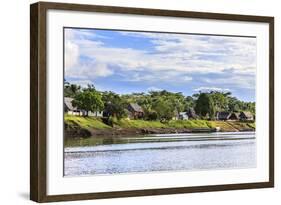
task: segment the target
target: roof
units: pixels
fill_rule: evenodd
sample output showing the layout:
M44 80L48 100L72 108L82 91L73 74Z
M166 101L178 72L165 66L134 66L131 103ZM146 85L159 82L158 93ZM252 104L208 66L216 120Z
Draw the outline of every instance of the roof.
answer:
M241 118L240 117L239 118L240 114L236 112L232 112L234 113L231 113L229 117L233 116L234 115L237 119Z
M230 114L231 113L227 112L223 111L225 112L218 112L217 114L217 118L220 119L228 119L230 115Z
M65 97L64 100L64 104L68 110L73 111L77 110L77 108L72 105L73 98L67 97Z
M242 114L246 117L248 118L252 118L253 116L251 112L247 111L244 111L240 113Z
M140 106L136 103L131 103L129 104L132 109L136 112L143 112L143 110L141 106Z

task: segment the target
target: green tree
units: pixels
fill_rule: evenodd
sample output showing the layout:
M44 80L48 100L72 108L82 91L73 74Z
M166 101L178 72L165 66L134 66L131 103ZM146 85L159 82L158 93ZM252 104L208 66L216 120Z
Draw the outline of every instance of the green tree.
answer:
M193 97L192 96L188 96L185 98L184 107L185 112L186 111L195 107L195 101Z
M75 84L71 84L66 81L64 81L64 96L67 97L75 97L75 95L79 93L81 90L81 86Z
M200 93L197 100L196 99L196 104L195 109L196 113L202 117L206 117L208 116L212 119L214 118L215 114L215 108L213 100L210 95L209 93Z
M153 104L153 108L156 112L158 117L161 121L170 120L173 118L175 109L174 108L171 102L166 99L160 97L155 100Z
M87 111L86 112L86 116L88 116L89 111L93 112L100 111L104 108L104 103L103 103L101 94L97 91L91 90L93 91L86 90L82 92L77 94L74 99L72 103L75 106L79 109Z
M127 107L127 103L126 102L122 97L115 93L110 91L111 92L105 92L102 94L102 98L105 105L105 109L104 112L107 117L115 117L119 119L125 116L126 115L125 108Z
M223 93L225 92L212 91L211 93L210 91L210 96L212 99L214 103L215 109L215 111L221 111L228 110L228 106L229 96L232 94L229 92Z

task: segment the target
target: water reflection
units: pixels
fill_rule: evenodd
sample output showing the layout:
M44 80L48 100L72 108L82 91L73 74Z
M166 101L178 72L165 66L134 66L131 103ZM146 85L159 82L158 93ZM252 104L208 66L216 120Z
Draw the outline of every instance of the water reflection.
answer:
M73 140L66 143L68 145L65 149L65 176L72 176L102 174L110 174L140 172L191 170L221 169L244 168L256 167L256 146L255 133L249 132L247 133L219 133L197 134L161 135L153 136L135 136L119 138L95 138L80 140Z

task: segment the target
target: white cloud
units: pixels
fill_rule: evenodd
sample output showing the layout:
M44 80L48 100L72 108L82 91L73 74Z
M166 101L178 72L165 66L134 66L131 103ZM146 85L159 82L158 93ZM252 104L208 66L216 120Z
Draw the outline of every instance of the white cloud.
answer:
M77 65L79 58L79 49L78 45L75 44L70 41L66 41L65 44L65 68L67 69L71 68L76 65Z
M230 76L220 77L206 78L200 79L204 82L210 85L219 86L225 86L237 88L248 89L255 89L255 76L253 75L241 75L239 74L237 75L234 74Z
M156 87L152 86L152 87L147 88L147 91L162 91L163 89Z
M212 87L200 87L193 90L197 92L200 91L202 91L205 92L203 91L208 92L212 91L227 92L231 90L227 88Z
M87 86L92 84L93 83L89 80L72 80L71 83L74 84L80 85L82 88L87 88Z
M92 49L97 47L103 45L103 43L98 41L92 41L85 38L86 37L93 37L94 35L93 33L85 31L78 32L75 30L65 29L65 68L67 77L70 77L82 79L93 79L99 77L105 77L113 74L113 71L108 67L107 63L100 61L95 60L92 56L84 55L89 58L87 61L81 61L80 56L88 53L90 54L88 50L92 51Z
M105 37L98 35L93 31L81 30L67 30L66 35L66 53L65 53L67 76L85 79L91 79L99 77L106 77L118 72L113 70L118 68L119 74L125 73L123 80L133 82L155 82L160 81L164 82L185 83L193 80L191 75L196 74L206 74L213 73L222 74L231 70L235 74L255 74L256 64L256 38L250 38L231 37L194 35L181 35L157 33L133 32L118 32L123 35L128 35L145 39L149 41L153 45L154 51L129 48L120 48L105 46L102 40ZM245 83L249 88L253 81L249 80ZM78 59L82 56L88 58L85 62ZM220 79L222 83L227 83L225 79ZM220 82L211 82L219 84L220 86Z
M183 79L185 81L191 81L193 78L189 76L184 76Z

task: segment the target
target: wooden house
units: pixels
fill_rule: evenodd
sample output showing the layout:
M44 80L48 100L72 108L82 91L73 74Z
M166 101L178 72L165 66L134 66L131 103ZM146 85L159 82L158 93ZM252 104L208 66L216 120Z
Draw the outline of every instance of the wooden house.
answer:
M130 118L135 119L143 118L144 116L144 112L141 106L140 106L136 103L129 103L127 110L128 110L130 114L129 115Z
M68 97L64 97L64 112L71 115L81 115L84 113L81 110L77 109L78 108L72 105L73 98Z
M240 120L245 121L250 121L254 120L254 117L252 113L248 111L244 111L242 112L241 112L239 116L240 118Z
M228 118L229 121L236 121L240 120L239 113L235 112L232 112Z
M64 112L70 115L76 115L85 116L87 112L85 110L81 110L76 107L72 105L73 98L69 97L65 97L64 100ZM93 112L89 111L88 114L88 116L98 117L102 117L103 115L103 111L99 111Z
M224 121L228 120L231 114L230 112L223 111L221 112L217 112L216 115L216 120L219 120Z

